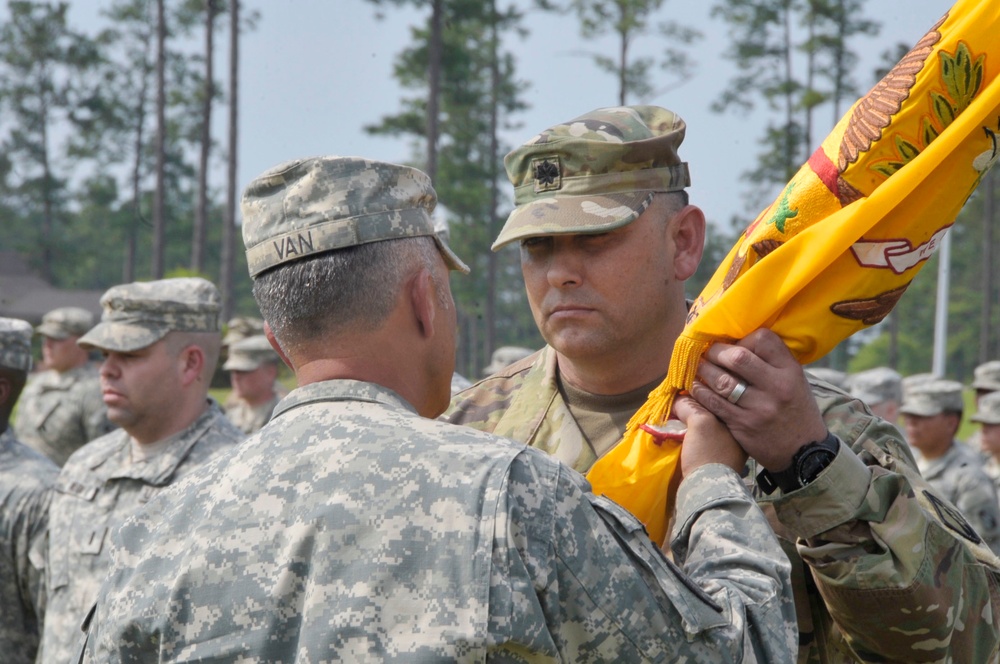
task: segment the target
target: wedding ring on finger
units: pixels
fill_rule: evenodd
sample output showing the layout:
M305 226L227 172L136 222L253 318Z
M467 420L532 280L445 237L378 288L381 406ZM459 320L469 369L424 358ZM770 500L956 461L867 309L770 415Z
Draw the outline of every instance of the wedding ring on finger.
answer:
M740 380L726 398L731 404L736 405L739 400L747 390L748 384L744 381Z

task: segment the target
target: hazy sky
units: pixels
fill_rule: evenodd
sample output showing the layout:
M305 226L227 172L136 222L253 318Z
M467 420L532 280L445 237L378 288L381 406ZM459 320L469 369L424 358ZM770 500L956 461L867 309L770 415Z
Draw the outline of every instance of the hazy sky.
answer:
M401 93L391 75L394 58L410 41L410 25L423 19L423 12L393 9L385 20L376 20L374 6L362 0L244 0L244 6L260 13L257 29L242 40L239 169L241 187L260 172L286 159L321 154L353 155L398 161L408 160L412 151L405 141L367 136L361 127L398 110ZM740 173L752 165L764 124L761 114L717 114L708 110L735 70L720 52L728 43L724 24L708 16L712 2L669 0L665 4L675 20L699 28L707 37L692 52L698 64L695 77L682 87L643 102L669 107L687 120L688 134L680 153L691 164L693 201L702 206L711 220L725 221L742 210ZM513 147L542 129L598 107L617 104L615 79L598 71L589 59L579 54L583 50L615 53L613 41L582 43L575 18L529 11L525 23L531 34L524 41L510 36L504 47L517 55L519 77L530 84L524 97L531 107L517 118L522 128L505 133L503 139ZM856 77L866 90L881 53L899 42L915 43L952 4L946 0L875 0L867 3L866 16L883 24L879 38L858 38L852 45L863 58ZM101 0L71 0L73 16L94 26ZM223 76L228 69L226 35L220 31L217 50L217 70ZM835 122L830 111L820 115L817 139L822 138ZM659 45L654 37L642 37L635 46L638 52L655 52ZM216 136L225 137L225 108L216 109ZM221 162L212 179L221 187L224 170ZM518 0L519 6L529 7L529 0Z

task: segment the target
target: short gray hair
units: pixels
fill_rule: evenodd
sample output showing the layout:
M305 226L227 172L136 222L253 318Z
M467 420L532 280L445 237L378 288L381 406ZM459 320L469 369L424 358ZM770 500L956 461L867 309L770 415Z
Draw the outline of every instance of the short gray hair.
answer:
M324 335L335 334L348 329L376 330L387 318L395 306L403 280L418 266L425 266L433 272L434 263L443 259L431 237L417 237L373 242L329 252L310 258L278 266L259 275L253 282L253 294L263 317L284 350Z

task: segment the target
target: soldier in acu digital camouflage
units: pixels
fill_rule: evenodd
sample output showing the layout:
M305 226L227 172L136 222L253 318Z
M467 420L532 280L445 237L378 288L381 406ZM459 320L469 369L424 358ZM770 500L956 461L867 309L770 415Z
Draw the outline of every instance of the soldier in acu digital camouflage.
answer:
M20 443L9 426L9 416L23 389L32 360L31 351L32 328L26 321L0 317L0 659L6 664L30 664L35 661L45 604L42 573L31 552L43 542L50 499L50 488L58 472L57 466L44 456Z
M893 369L886 367L877 367L851 374L846 380L845 387L852 396L866 404L874 415L881 418L894 425L898 423L903 392L902 385L902 376Z
M82 346L100 349L105 357L100 370L101 391L111 420L122 428L86 444L69 458L59 474L53 494L47 541L43 549L48 602L39 655L40 664L65 664L78 652L83 625L110 566L108 533L163 489L233 446L244 437L225 417L218 405L207 396L210 381L218 360L221 345L219 292L213 284L200 278L181 278L114 286L102 296L102 321L79 340ZM186 546L184 537L171 546Z
M529 302L547 347L455 397L445 419L519 440L542 449L584 473L620 439L631 416L666 375L668 359L687 316L683 282L694 274L702 253L705 227L703 212L687 202L688 168L676 153L686 132L683 120L667 109L650 106L601 109L545 130L504 159L517 203L493 247L518 243ZM752 458L744 475L792 561L799 632L798 662L984 662L996 657L1000 633L1000 604L995 604L999 561L959 519L941 515L952 507L919 478L912 455L896 429L829 384L807 377L777 336L760 329L741 341L713 346L703 362L692 395L725 423Z
M971 388L975 391L977 408L984 397L990 394L1000 390L1000 360L990 360L979 365L975 368ZM964 442L971 447L987 455L992 454L982 439L982 430L977 430Z
M678 407L689 428L683 454L673 563L652 543L636 520L610 501L591 495L583 477L537 450L495 436L433 420L448 405L455 352L456 311L449 284L449 270L468 270L434 231L430 215L437 201L428 176L412 168L357 158L327 157L286 162L252 181L242 197L243 233L255 297L269 327L269 338L296 373L299 386L280 403L271 421L230 456L161 495L117 532L113 545L114 566L96 607L84 656L85 662L326 662L341 661L792 662L795 632L787 559L736 472L747 458L720 422L688 399Z
M94 317L89 311L76 307L64 307L49 311L35 331L42 336L42 353L44 370L30 378L22 396L14 426L20 440L50 458L58 465L63 465L70 455L85 443L109 432L114 428L107 418L103 402L96 368L89 360L88 352L77 344L78 339L93 327Z
M983 540L995 552L1000 552L1000 504L994 484L983 468L984 460L979 452L957 441L955 436L962 422L964 404L962 383L950 380L934 380L914 387L906 393L901 408L907 441L917 452L917 463L922 475L937 492L955 506L974 531L972 535Z
M233 399L225 407L226 416L242 431L246 434L254 433L266 424L281 397L274 388L278 372L278 365L281 360L264 335L260 334L242 339L229 346L228 357L223 366L224 370L230 372Z

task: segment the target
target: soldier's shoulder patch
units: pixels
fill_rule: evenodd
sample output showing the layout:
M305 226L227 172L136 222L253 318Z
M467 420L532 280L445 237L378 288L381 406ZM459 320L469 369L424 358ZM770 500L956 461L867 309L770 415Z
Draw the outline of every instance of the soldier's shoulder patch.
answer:
M957 533L966 539L977 544L981 543L982 539L979 535L963 516L959 510L944 501L934 494L926 490L921 490L924 496L937 513L940 521L944 526Z

